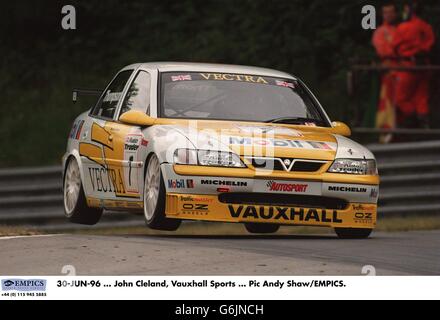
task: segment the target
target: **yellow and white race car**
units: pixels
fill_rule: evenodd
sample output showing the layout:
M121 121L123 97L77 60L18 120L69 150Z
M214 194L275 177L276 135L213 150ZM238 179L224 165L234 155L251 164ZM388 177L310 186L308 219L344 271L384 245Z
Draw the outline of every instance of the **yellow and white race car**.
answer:
M300 79L286 73L268 69L242 66L190 63L170 63L160 62L129 65L118 72L102 93L96 105L75 120L69 136L67 150L63 158L63 188L65 215L71 222L91 225L98 222L104 209L117 209L142 211L149 228L164 230L176 230L183 220L193 220L243 223L250 233L274 233L282 225L298 225L332 227L340 238L367 238L376 225L379 179L374 156L368 149L349 139L350 130L344 123L331 121L316 98Z

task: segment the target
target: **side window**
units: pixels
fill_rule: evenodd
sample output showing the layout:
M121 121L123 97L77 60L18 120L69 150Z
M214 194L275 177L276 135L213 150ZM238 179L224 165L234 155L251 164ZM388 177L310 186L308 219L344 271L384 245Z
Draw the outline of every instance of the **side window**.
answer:
M94 108L92 114L93 115L106 118L113 118L117 105L121 98L125 85L133 71L134 70L127 70L119 73L106 90L107 91L103 94Z
M149 115L150 113L150 89L151 79L150 74L144 71L139 71L131 85L128 90L122 105L120 115L130 110L138 110L144 112Z

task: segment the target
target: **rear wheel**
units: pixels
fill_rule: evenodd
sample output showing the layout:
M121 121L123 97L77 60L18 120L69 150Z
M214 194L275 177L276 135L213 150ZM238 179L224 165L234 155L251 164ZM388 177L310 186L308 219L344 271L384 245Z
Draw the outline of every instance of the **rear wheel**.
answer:
M99 208L92 208L88 207L82 184L81 179L79 166L75 158L73 157L69 159L66 170L64 179L63 192L65 216L73 223L88 225L94 225L100 220L103 210Z
M170 219L165 217L165 204L166 192L159 161L156 155L153 154L149 159L144 181L144 214L146 223L149 228L158 230L173 231L177 230L181 223L181 220L177 219Z
M374 229L354 228L335 228L335 231L338 237L342 239L365 239L369 237L373 230Z
M280 226L275 224L252 223L251 223L245 223L245 227L248 232L250 233L254 233L267 234L274 233L278 231Z

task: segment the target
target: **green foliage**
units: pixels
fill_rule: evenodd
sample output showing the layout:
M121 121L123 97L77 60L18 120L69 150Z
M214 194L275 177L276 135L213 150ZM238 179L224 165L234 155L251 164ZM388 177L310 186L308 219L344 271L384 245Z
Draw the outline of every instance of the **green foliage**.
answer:
M345 93L346 75L351 59L371 60L375 57L370 45L371 32L361 29L361 6L368 3L380 5L381 1L325 0L259 1L255 0L223 1L180 0L144 1L139 0L71 1L77 12L77 30L61 30L61 9L65 1L41 1L18 1L5 3L0 14L0 45L2 56L0 63L0 89L2 93L0 113L0 166L30 165L59 163L73 119L90 105L70 103L71 89L75 86L102 88L117 70L130 63L153 61L189 61L255 65L283 70L301 77L317 94L326 109L334 119L344 119L348 101ZM425 0L429 10L426 15L431 22L439 14L437 0Z

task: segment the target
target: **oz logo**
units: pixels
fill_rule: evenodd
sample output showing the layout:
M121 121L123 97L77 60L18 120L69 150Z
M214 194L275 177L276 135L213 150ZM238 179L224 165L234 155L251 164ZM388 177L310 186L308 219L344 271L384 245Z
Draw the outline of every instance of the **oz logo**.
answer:
M61 25L62 29L67 30L75 30L76 28L76 10L74 6L70 5L66 5L62 7L61 12L63 16L61 21Z

